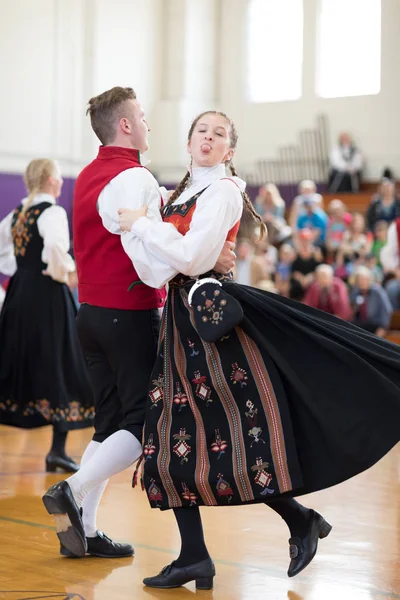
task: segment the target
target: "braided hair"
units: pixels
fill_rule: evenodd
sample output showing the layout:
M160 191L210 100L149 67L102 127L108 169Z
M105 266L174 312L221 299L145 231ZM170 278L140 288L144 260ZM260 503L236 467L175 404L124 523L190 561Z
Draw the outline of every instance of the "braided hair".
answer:
M242 191L242 195L244 203L244 211L251 216L254 221L258 222L259 226L259 240L263 239L267 234L267 230L266 226L261 217L256 211L247 193ZM235 168L230 160L228 165L230 169L232 176L237 176Z
M187 186L190 179L190 173L188 170L185 175L174 191L169 198L164 208L167 206L171 205L183 192Z
M27 200L23 206L21 213L23 215L28 211L32 204L36 195L42 192L47 182L49 177L54 177L56 172L56 166L53 160L49 159L33 159L28 165L25 171L24 180L28 193Z
M230 148L233 149L236 147L238 139L238 134L235 126L233 122L225 113L218 111L205 111L196 117L191 126L188 133L188 143L199 120L204 116L210 114L222 116L230 124ZM244 206L244 211L251 216L253 220L258 222L260 230L260 239L263 238L267 231L266 227L260 216L255 210L251 201L247 193L243 192L242 194ZM188 185L190 180L190 173L188 170L185 175L165 205L164 209L175 201L181 195ZM236 171L231 161L226 164L230 169L232 176L237 176Z

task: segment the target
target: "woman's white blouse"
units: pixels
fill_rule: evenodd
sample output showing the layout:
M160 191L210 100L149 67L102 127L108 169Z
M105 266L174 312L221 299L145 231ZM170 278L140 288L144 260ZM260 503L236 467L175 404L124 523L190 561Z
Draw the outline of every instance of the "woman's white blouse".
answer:
M191 184L181 195L174 204L182 204L201 191L205 190L198 199L189 230L185 235L180 234L172 223L157 222L146 217L140 218L132 227L132 231L122 235L122 243L125 251L130 257L141 280L151 287L160 288L179 272L194 277L211 270L215 265L231 228L240 220L243 209L243 200L242 193L245 188L245 182L236 177L227 178L224 165L218 165L217 167L193 169Z
M39 194L35 196L31 207L44 202L50 202L52 206L44 210L38 219L37 224L40 236L43 238L44 246L42 253L42 261L47 265L46 272L53 280L63 283L67 283L69 273L75 271L75 264L71 256L68 252L70 248L70 241L67 215L64 208L55 204L55 198L48 194ZM6 216L0 223L0 272L11 277L16 272L17 267L11 230L14 211ZM22 201L23 205L27 198Z

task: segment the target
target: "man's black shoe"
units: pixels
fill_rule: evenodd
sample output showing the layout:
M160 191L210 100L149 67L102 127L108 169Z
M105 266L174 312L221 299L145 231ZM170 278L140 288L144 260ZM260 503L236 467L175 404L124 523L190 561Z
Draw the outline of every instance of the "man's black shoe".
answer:
M65 481L61 481L50 488L42 498L45 507L49 514L53 515L55 519L58 538L63 546L76 556L84 556L87 550L87 544L80 510L73 497L69 484Z
M99 531L97 531L96 537L90 538L86 538L87 544L87 550L86 554L91 556L105 558L122 558L134 555L134 550L131 544L115 542L112 540L105 534ZM62 545L60 546L60 555L72 558L79 558L82 556L77 556L75 555Z

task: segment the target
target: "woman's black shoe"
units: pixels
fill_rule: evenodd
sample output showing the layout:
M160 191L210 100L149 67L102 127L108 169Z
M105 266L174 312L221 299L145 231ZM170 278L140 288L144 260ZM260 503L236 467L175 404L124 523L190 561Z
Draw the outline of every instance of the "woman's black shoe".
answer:
M66 481L61 481L50 488L42 498L45 507L48 513L54 516L56 524L57 535L62 545L76 556L84 556L87 550L87 543L81 516L81 512L76 503L69 485Z
M289 577L293 577L302 571L312 560L317 552L318 540L327 537L332 529L332 527L320 514L313 510L311 510L310 522L307 534L304 538L294 537L289 539L290 549L290 556L291 560L287 574Z
M79 469L79 465L68 456L61 456L49 453L46 458L46 472L54 472L58 469L66 473L76 473Z
M195 580L197 590L211 590L213 587L213 579L215 575L215 567L211 557L205 560L189 566L178 568L174 566L174 562L163 568L159 574L153 577L145 578L143 581L144 585L155 588L176 588Z

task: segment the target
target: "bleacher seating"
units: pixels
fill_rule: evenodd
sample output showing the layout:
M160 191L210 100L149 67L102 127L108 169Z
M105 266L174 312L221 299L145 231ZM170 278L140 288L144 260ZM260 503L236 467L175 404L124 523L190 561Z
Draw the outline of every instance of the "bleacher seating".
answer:
M378 187L378 183L374 183L369 186L364 185L364 190L357 194L339 193L335 194L327 193L323 193L324 207L326 209L330 201L334 199L341 199L346 205L349 212L361 212L365 215L373 195ZM400 311L394 311L392 315L390 326L385 337L389 340L400 345Z
M388 330L385 336L386 339L396 344L400 345L400 331L390 330Z
M385 336L386 339L400 345L400 310L392 312L390 327Z
M371 192L349 193L339 193L334 194L330 193L323 193L324 206L325 210L330 202L335 199L339 199L343 201L347 207L349 212L361 212L365 214L371 201L372 196Z
M391 321L390 325L390 329L400 331L400 311L398 310L392 313Z

